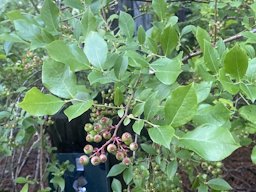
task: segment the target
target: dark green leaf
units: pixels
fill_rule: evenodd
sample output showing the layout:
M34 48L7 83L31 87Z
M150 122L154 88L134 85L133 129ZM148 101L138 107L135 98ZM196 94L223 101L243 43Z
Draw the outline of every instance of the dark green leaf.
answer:
M212 84L212 82L207 81L203 81L198 84L195 84L195 88L197 96L198 102L199 103L205 100L209 95L211 90Z
M114 66L114 70L115 74L118 79L123 79L121 78L125 76L124 75L128 67L128 58L126 56L122 56L124 57L120 57L119 60L118 58Z
M122 192L122 186L120 181L114 178L112 182L111 187L113 192Z
M211 42L211 39L207 31L199 27L197 27L196 34L197 35L195 35L200 47L201 51L204 51L204 42L206 41Z
M107 176L107 177L111 177L116 176L122 173L127 167L127 166L121 163L117 164L111 167L111 168Z
M169 149L170 148L170 144L175 131L171 126L163 126L159 127L155 127L148 129L148 132L150 137L152 141L158 144L162 145L167 148Z
M216 49L212 47L211 43L207 41L204 41L204 49L203 53L205 64L210 71L215 73L216 74L218 73L219 65L220 65L220 61L218 53Z
M167 99L165 106L165 117L166 121L174 127L178 127L190 121L196 112L197 108L197 97L196 92L193 85L189 85L185 86L181 86L172 92L171 97Z
M144 44L146 38L146 34L144 28L140 25L138 29L138 30L137 34L138 32L138 37L137 37L140 44Z
M173 27L169 27L165 29L164 29L163 33L161 35L160 39L161 45L165 55L168 56L170 55L179 43L179 36L175 28Z
M168 162L167 169L167 175L170 180L172 180L174 177L176 173L178 168L178 164L176 160L171 161L169 164Z
M158 99L158 93L153 93L155 94L150 95L146 101L144 107L144 115L145 119L147 119L148 120L153 118L158 112L158 110L160 102Z
M155 155L158 153L156 151L151 145L143 143L143 144L140 145L142 149L143 150L149 154L151 155Z
M122 11L121 10L119 17L119 25L121 33L125 35L128 38L132 38L135 30L135 24L133 19L131 15Z
M120 106L123 102L124 101L124 97L122 92L119 87L115 87L114 92L114 103L116 106Z
M245 50L241 49L239 45L235 45L225 56L224 61L224 68L225 72L229 74L233 77L240 81L246 73L248 65L248 57L244 51Z
M129 166L123 173L123 178L127 186L132 180L133 178L133 173L132 166Z
M215 190L231 190L232 188L226 181L220 178L215 178L217 179L212 179L207 182L207 183L209 186L211 188Z
M35 88L30 89L26 94L25 97L21 103L19 103L19 107L26 111L32 115L36 116L51 115L52 115L56 113L61 109L65 102L58 98L52 95L46 94L41 93L38 89L34 87Z

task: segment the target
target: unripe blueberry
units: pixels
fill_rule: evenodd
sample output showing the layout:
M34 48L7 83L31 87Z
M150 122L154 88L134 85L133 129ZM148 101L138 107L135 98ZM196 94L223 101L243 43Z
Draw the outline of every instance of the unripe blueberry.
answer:
M101 162L100 157L96 156L95 156L91 158L91 161L92 165L96 165L95 166L100 164Z
M88 133L91 134L93 136L94 136L98 133L96 131L92 130Z
M116 159L120 161L122 161L124 158L124 152L118 151L115 156L116 156Z
M89 142L93 142L94 140L94 136L90 134L89 133L86 137L86 141Z
M112 135L111 134L109 131L105 131L103 134L103 138L107 140L111 138Z
M93 146L88 144L84 146L86 147L83 148L85 154L91 154L93 151Z
M105 154L101 154L99 157L102 163L105 163L107 160L107 156Z
M102 131L103 127L101 124L97 123L95 123L94 126L94 131L98 132Z
M133 142L133 143L130 144L129 147L131 151L136 151L138 148L138 144Z
M93 125L90 123L86 123L84 127L84 130L87 132L91 131L92 129L93 131Z
M130 133L126 132L124 133L123 133L121 138L124 143L130 145L128 144L132 143L132 137Z
M97 134L97 135L94 136L94 142L98 143L102 141L102 136Z
M85 165L87 165L89 162L89 157L85 155L81 155L83 156L80 156L79 160L80 164Z
M125 157L122 162L124 165L128 165L127 166L131 164L131 159L129 157Z
M112 154L115 154L117 150L117 148L115 144L109 144L107 147L107 151Z

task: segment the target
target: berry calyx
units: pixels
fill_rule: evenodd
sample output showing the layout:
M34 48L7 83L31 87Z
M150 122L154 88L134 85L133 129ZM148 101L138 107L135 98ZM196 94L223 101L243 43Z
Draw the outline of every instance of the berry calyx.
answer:
M93 151L93 146L88 144L83 148L85 154L91 154Z
M115 144L109 144L107 147L107 151L112 154L115 154L117 150L117 148Z
M91 158L91 161L92 165L96 165L95 166L100 164L101 162L100 157L96 156L95 156Z
M87 165L89 162L89 157L85 155L81 155L83 156L80 156L79 161L79 163L83 165Z

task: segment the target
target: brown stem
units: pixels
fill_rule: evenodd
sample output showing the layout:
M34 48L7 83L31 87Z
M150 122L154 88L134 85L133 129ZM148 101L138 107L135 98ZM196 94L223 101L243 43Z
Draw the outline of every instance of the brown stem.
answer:
M214 46L215 46L217 39L217 21L218 9L217 4L218 6L218 0L215 0L214 10L215 8L214 17L214 23L215 21L214 26L214 43L213 41Z

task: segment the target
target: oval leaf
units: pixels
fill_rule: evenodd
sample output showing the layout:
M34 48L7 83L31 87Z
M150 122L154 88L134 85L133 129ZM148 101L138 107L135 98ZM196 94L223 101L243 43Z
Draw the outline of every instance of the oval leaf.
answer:
M119 17L119 24L120 30L126 37L131 38L132 38L134 33L135 27L135 23L131 15L122 11L121 10Z
M144 126L144 121L142 120L139 120L135 121L135 122L132 127L134 132L139 135L140 135L140 133Z
M112 167L109 172L107 176L107 177L111 177L116 176L122 173L127 167L127 166L121 163L119 164L117 164Z
M217 179L212 179L207 182L207 183L209 186L211 188L215 190L231 190L232 188L226 181L220 178L215 178Z

